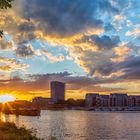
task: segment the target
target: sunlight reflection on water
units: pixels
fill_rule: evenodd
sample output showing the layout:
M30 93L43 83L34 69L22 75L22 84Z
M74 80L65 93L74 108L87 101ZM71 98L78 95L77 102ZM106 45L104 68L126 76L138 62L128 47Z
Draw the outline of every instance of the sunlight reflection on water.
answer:
M113 113L97 112L77 111L42 111L40 117L36 117L22 116L17 117L14 115L5 115L1 114L0 117L4 122L8 121L16 123L17 126L24 126L30 129L32 128L37 131L37 136L47 139L49 136L53 136L57 137L58 140L139 140L140 138L140 113Z

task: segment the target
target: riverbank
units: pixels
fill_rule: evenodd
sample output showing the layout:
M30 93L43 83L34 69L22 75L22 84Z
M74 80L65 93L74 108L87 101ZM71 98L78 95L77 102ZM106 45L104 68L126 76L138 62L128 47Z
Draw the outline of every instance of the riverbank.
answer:
M115 111L116 112L118 111L121 112L119 111L124 112L128 112L126 111L131 112L140 111L140 107L73 107L72 110L76 110L91 111L98 111L105 112L103 111L108 112L114 112Z
M18 128L14 123L4 122L0 122L0 140L42 140L33 135L31 131L26 129L22 127Z

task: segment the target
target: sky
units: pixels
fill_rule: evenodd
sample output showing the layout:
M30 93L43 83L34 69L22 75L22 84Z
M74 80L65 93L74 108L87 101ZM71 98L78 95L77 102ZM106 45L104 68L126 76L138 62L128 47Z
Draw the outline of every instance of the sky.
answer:
M140 0L59 0L15 0L12 4L12 9L4 10L0 10L0 29L4 29L4 37L0 39L0 94L13 94L19 99L30 99L35 96L41 96L48 97L50 96L49 85L50 81L56 80L64 82L67 84L66 98L84 98L86 93L90 93L95 92L103 94L107 94L115 92L133 94L140 94L140 7Z

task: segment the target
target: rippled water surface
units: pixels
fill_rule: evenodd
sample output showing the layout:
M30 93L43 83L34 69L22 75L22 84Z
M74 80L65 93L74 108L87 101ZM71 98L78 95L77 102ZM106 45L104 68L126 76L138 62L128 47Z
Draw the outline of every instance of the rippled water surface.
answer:
M123 113L115 112L117 113L98 112L76 111L42 111L40 117L33 117L21 116L17 117L13 115L1 115L1 120L6 121L15 122L17 126L21 126L23 125L28 128L32 128L37 131L37 136L38 136L47 140L49 136L54 136L59 140L140 140L140 113Z

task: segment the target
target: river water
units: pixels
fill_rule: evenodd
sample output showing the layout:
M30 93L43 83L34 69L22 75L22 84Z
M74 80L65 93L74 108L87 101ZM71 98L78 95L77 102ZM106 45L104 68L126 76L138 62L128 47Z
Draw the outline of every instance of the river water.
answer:
M140 140L140 113L136 112L108 112L76 111L42 111L40 117L36 117L22 116L17 117L14 115L7 115L1 114L1 119L6 122L7 121L16 123L17 126L24 126L29 129L33 128L36 133L38 137L43 138L46 140L48 140L50 136L53 136L57 138L57 140Z

